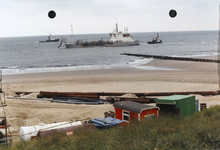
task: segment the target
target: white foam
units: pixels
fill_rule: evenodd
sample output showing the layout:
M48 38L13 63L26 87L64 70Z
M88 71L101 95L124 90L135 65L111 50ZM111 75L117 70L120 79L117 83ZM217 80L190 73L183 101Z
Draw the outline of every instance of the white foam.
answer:
M134 60L133 62L127 63L132 66L135 65L142 65L150 62L154 59L152 58L141 58L143 59Z
M18 66L11 66L6 69L0 69L2 70L4 75L15 74L23 74L32 73L51 72L67 71L82 70L93 70L104 69L108 69L120 67L130 67L145 70L168 70L166 71L173 70L178 70L180 69L162 67L148 66L144 66L144 64L146 64L154 60L153 58L138 58L137 56L137 59L131 59L130 62L126 63L121 63L109 65L93 65L75 66L71 66L71 64L68 64L64 67L52 67L38 68L32 67L34 68L18 68ZM192 57L191 55L183 56L172 55L174 56L172 57ZM196 55L193 57L198 56L209 56L211 55L207 55L203 54L204 55ZM213 55L216 55L216 53L213 53Z
M35 73L52 72L66 71L77 70L88 70L105 69L110 69L111 67L112 66L108 66L102 65L104 66L79 66L63 67L54 67L48 68L50 67L44 68L35 68L21 69L15 68L17 69L2 69L3 74L5 75L16 74L20 74Z
M179 69L169 68L161 67L147 66L132 66L135 68L145 70L161 70L166 71L177 70L181 70Z
M160 67L148 66L144 66L144 64L146 64L154 60L153 58L148 58L150 59L145 58L143 59L133 61L135 62L130 63L130 65L129 66L133 68L145 70L179 70L177 69L170 68Z
M18 68L18 66L10 66L7 68L12 69Z

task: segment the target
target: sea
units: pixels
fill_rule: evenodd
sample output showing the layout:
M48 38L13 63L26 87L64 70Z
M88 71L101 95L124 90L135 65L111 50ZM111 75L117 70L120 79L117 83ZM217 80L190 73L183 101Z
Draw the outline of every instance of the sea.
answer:
M152 58L145 58L122 55L120 54L125 52L129 53L153 55L176 56L186 57L209 56L218 54L218 31L184 31L180 32L159 32L159 38L164 42L161 44L148 44L147 42L152 40L157 34L157 32L130 33L134 39L139 40L140 44L139 46L111 47L74 48L67 48L63 45L58 49L60 42L53 42L39 43L39 41L47 40L47 35L43 36L15 37L0 38L0 69L3 75L32 73L49 72L80 70L86 70L105 69L125 67L134 67L142 69L160 69L151 67L152 68L137 67L143 64L145 64L153 60ZM54 38L64 38L68 41L74 41L78 40L87 41L97 41L101 39L108 41L110 36L108 34L94 34L62 35L53 35Z

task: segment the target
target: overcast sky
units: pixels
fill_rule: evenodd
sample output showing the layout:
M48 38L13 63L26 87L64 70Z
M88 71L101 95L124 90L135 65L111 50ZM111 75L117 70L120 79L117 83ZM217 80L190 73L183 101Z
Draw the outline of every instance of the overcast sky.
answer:
M219 30L219 8L220 0L0 0L0 37L27 36L48 35L49 33L56 35L71 34L71 26L72 24L74 34L106 33L113 31L116 18L119 25L119 30L123 31L124 27L128 27L129 32L141 32L176 31L207 30ZM169 16L169 12L172 8L177 11L177 15L174 19ZM48 18L48 12L53 9L56 13L56 17L53 19Z

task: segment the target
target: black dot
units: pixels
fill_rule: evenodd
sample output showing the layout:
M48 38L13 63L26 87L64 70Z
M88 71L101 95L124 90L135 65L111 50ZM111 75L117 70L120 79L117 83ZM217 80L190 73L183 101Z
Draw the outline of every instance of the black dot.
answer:
M173 9L169 11L169 16L172 18L176 17L177 13L175 9L174 11Z
M49 10L48 17L52 19L55 18L56 14L55 11L51 10L50 12Z

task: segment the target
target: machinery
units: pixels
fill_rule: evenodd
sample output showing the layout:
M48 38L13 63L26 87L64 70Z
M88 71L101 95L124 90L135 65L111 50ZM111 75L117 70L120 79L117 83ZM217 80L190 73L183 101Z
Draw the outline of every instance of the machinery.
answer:
M5 98L5 94L3 90L2 89L2 71L0 71L0 104L1 102L0 107L2 107L4 115L4 116L0 116L0 146L5 145L11 145L12 142L11 135L9 137L8 132L8 130L10 134L10 131L8 127L9 127L7 123L6 115L5 115L4 106L8 106L6 104ZM2 113L1 115L3 115Z

